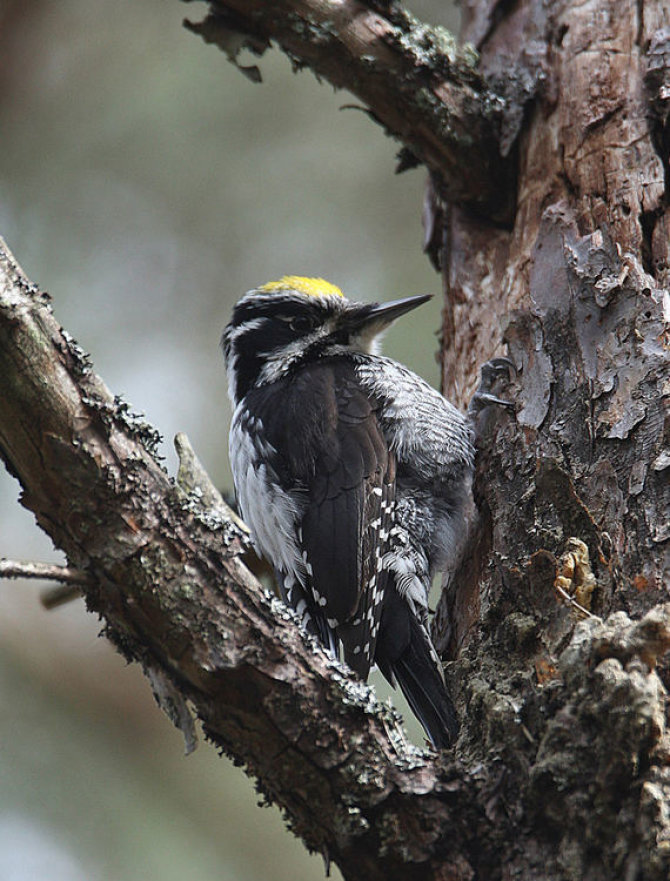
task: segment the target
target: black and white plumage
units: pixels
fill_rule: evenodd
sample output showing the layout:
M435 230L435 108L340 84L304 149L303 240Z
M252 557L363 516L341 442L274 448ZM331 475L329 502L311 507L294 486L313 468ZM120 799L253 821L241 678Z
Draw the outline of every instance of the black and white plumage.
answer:
M393 320L429 299L421 296L386 304L360 304L346 300L338 289L321 279L287 277L246 294L237 304L222 339L234 412L230 435L230 457L239 505L257 548L274 566L282 596L335 654L341 644L345 661L363 679L375 662L392 685L398 683L434 745L440 749L453 741L457 731L457 719L429 633L428 594L434 573L447 571L461 542L470 498L474 454L469 420L420 378L397 362L377 354L376 339Z

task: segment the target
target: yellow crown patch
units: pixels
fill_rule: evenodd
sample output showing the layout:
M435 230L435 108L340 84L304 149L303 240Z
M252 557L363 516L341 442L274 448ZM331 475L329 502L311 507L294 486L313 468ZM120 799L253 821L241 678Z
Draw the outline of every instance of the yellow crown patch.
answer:
M327 296L335 296L344 297L342 291L335 285L321 278L312 278L297 276L284 276L277 281L272 281L260 286L258 290L266 292L277 292L291 290L310 296L316 297Z

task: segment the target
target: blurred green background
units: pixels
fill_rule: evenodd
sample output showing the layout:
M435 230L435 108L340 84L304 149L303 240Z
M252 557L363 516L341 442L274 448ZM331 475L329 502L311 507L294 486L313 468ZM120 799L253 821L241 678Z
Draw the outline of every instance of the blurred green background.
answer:
M0 0L0 232L31 279L53 295L55 316L89 353L104 381L163 432L168 470L176 467L170 438L185 430L218 486L230 487L226 440L230 413L218 341L233 302L247 289L284 274L323 275L355 299L376 300L432 291L436 299L388 333L385 350L436 383L441 282L421 252L422 170L394 176L396 145L361 112L340 109L353 99L304 73L294 76L286 59L275 50L258 61L265 82L253 86L216 50L181 28L182 17L201 18L206 6L166 0ZM77 602L47 614L38 603L39 584L0 581L0 881L184 881L323 878L324 866L285 830L278 811L258 808L252 782L205 744L186 760L181 738L155 706L147 682L99 637L100 623ZM3 470L0 474L0 556L62 561L17 502L19 487ZM408 6L429 22L457 26L452 3L415 1Z

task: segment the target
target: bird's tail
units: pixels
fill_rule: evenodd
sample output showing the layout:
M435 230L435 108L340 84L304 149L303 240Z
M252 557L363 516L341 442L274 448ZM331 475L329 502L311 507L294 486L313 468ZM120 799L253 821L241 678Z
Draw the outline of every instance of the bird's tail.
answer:
M424 728L429 739L436 749L443 749L452 745L457 736L459 727L456 712L442 675L441 666L426 630L410 609L406 601L399 596L395 590L391 591L393 609L385 609L377 649L376 660L382 673L392 685L397 681L412 710ZM384 632L384 616L392 622L390 631Z
M423 630L420 624L414 619L412 637L406 650L393 665L392 670L401 689L412 709L424 728L431 742L436 749L445 749L454 742L458 733L458 721L454 706L445 684L425 643L427 638L421 632L413 632Z

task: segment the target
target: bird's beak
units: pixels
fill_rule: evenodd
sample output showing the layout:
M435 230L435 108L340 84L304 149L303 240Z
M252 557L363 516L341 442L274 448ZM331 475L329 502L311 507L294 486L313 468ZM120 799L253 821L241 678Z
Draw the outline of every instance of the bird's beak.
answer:
M414 309L431 299L431 295L420 295L378 304L361 304L353 311L346 315L345 324L348 333L350 345L354 348L365 352L378 353L378 343L377 339L397 318Z
M426 294L405 298L385 303L376 304L372 305L368 320L387 326L399 317L423 304L432 298L430 294Z
M358 332L373 336L381 332L399 317L430 300L432 295L425 294L388 302L361 306L359 311L351 318L354 326Z

